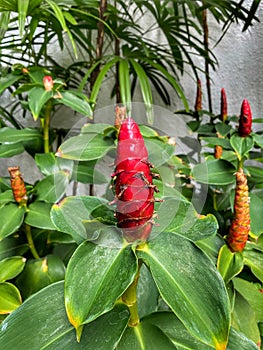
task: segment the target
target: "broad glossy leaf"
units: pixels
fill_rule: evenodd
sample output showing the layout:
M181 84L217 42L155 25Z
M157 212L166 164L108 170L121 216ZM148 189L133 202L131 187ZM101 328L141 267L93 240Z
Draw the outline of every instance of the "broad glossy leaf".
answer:
M218 253L220 249L225 243L225 242L221 235L217 234L217 235L211 237L195 242L195 243L203 252L207 254L216 266L218 255Z
M203 215L198 215L193 206L193 205L181 196L180 198L172 197L163 197L164 202L163 202L158 206L156 208L158 215L156 222L159 226L153 227L152 234L152 238L157 234L162 234L163 231L166 231L178 233L192 240L197 241L211 236L216 234L217 229L218 225L216 219L213 215L209 214L205 216Z
M90 322L106 312L112 309L116 301L123 293L132 282L137 271L137 261L130 245L119 248L109 247L103 246L86 241L80 245L71 258L68 265L65 280L65 303L68 317L72 325L77 329L83 324Z
M253 138L249 136L247 137L241 137L237 134L234 134L230 139L231 146L232 146L236 153L239 160L240 160L247 155L249 151L253 148L254 144Z
M83 183L96 184L104 184L109 182L109 179L95 168L97 161L93 160L94 161L78 162L76 163L74 167L73 174L73 180L76 181Z
M145 139L145 144L147 148L149 156L149 161L157 168L167 162L173 155L175 150L174 146L168 144L156 139L147 139L149 138Z
M35 87L28 92L29 100L29 107L35 121L36 120L37 120L43 107L44 107L47 102L52 96L52 92L50 91L46 91L44 88L40 87Z
M42 136L39 130L40 129L28 128L22 129L20 130L8 127L5 127L0 129L0 143L15 143L24 142L37 139L42 138Z
M156 312L143 319L141 323L142 327L137 330L126 330L120 343L116 350L125 349L134 350L144 349L147 350L158 350L162 349L166 350L166 347L159 347L160 344L151 342L156 338L151 337L151 332L156 336L158 333L156 328L160 331L159 335L162 339L167 338L172 342L174 346L172 349L204 350L212 350L212 347L208 346L192 336L191 335L177 317L172 312ZM257 348L253 342L232 328L231 327L228 341L227 350L256 350ZM135 344L137 339L137 347L131 347L131 344ZM139 335L143 335L140 340ZM170 343L168 343L168 348L170 348Z
M233 327L241 332L256 343L257 344L261 343L260 342L260 335L259 330L257 324L255 313L247 301L238 293L236 293L235 300L235 304L234 309L232 315L232 325Z
M24 217L25 211L26 211L24 206L20 208L17 204L13 203L10 203L0 208L1 225L0 228L0 241L4 238L10 235L16 231L22 224Z
M177 349L170 339L158 328L154 325L149 324L142 322L140 324L134 327L127 327L116 349L117 350L158 350L162 349L169 350L175 350Z
M164 232L152 241L138 248L137 254L149 267L161 295L166 302L192 335L216 349L223 349L227 342L230 322L230 307L228 298L224 283L221 277L211 261L205 254L190 241L177 234Z
M0 147L0 157L2 158L6 158L11 157L15 155L20 154L23 152L24 152L24 147L22 143L17 143L15 144L1 144Z
M227 348L227 350L258 350L258 349L257 345L243 334L239 332L235 329L232 327L231 327L229 336L229 340Z
M20 256L14 256L12 257L6 258L0 261L0 282L5 282L6 280L10 280L17 276L20 272L21 273L25 265L26 260L24 257Z
M206 162L195 165L192 172L193 178L197 181L201 183L212 185L225 185L236 182L234 174L236 170L234 166L230 163L226 161L219 159L209 160Z
M7 88L12 85L23 77L23 74L19 75L11 73L10 73L6 75L1 77L0 80L0 94Z
M115 129L112 125L104 123L86 123L81 129L81 134L89 133L100 134L104 134L105 130L110 129L115 130Z
M37 165L43 174L47 175L51 175L56 173L60 171L68 172L70 174L72 173L74 162L71 160L59 158L55 157L54 153L42 154L41 153L35 155L35 160Z
M107 205L109 203L104 199L91 196L74 196L63 199L60 203L53 205L50 213L52 221L59 231L67 233L71 235L77 243L81 243L83 241L88 238L86 225L84 223L85 221L95 219L91 214L94 209L103 204Z
M252 271L255 276L263 283L263 253L262 251L245 249L243 252L244 259L244 263L251 268Z
M23 238L15 236L10 236L0 241L0 259L4 259L5 258L19 255L23 255L28 249L28 245L26 241Z
M48 285L53 283L64 279L65 271L65 267L63 263L60 258L54 255L47 255L49 256L40 259L34 260L29 260L26 265L22 273L18 277L16 282L24 299L40 290Z
M14 199L12 190L7 190L7 191L0 193L0 207L8 203L13 202L14 202Z
M248 281L240 278L234 278L233 281L235 289L246 299L253 309L255 313L257 321L258 322L263 322L263 295L262 290L260 284L251 282Z
M213 147L217 145L221 146L225 149L231 149L230 141L227 139L216 137L201 137L200 139L206 142L209 145L206 145L206 147L208 146Z
M67 186L69 182L69 177L67 172L61 171L59 172L48 176L36 184L35 188L37 196L37 200L40 201L44 201L50 203L54 203L60 200L65 193Z
M74 328L69 324L66 313L63 300L64 292L64 285L62 281L53 284L40 291L27 300L14 312L5 319L1 325L0 336L0 346L1 350L5 350L16 349L19 343L19 350L45 350L43 349L54 350L62 349L65 350L81 350L88 349L105 350L105 343L111 350L119 340L127 324L129 317L129 313L126 307L120 304L114 307L114 309L84 327L80 344L77 342Z
M259 167L253 166L246 166L246 170L248 171L250 176L248 178L249 183L251 181L252 183L261 184L263 183L263 169Z
M102 134L80 134L80 135L72 137L64 142L59 148L56 154L57 156L62 157L68 159L84 161L96 160L106 155L108 151L115 148L113 141L109 139L105 139Z
M255 143L261 148L263 148L263 139L262 135L254 134L252 136ZM253 121L254 123L254 120Z
M60 92L60 93L62 97L57 99L56 100L57 103L60 103L65 105L69 107L73 110L87 117L92 117L93 112L89 104L85 95L78 92L79 93L77 93L73 91L62 91L64 92Z
M22 302L21 296L18 289L12 284L8 282L2 282L4 283L0 283L0 314L9 314L20 306Z
M260 235L263 231L262 216L263 218L263 199L259 197L255 194L253 193L249 193L250 199L250 210L251 230L251 234L257 237L261 236Z
M49 230L56 230L56 228L52 222L50 218L50 212L52 205L52 204L44 202L35 201L29 205L27 213L25 220L25 224L26 223L31 226Z
M242 254L236 253L232 253L227 245L226 244L221 247L221 248L219 252L217 263L217 267L226 284L228 284L233 278L235 276L241 272L244 266Z
M140 269L140 274L138 283L137 288L137 298L139 317L141 318L153 312L157 311L158 307L159 299L159 293L151 274L148 268L143 264Z

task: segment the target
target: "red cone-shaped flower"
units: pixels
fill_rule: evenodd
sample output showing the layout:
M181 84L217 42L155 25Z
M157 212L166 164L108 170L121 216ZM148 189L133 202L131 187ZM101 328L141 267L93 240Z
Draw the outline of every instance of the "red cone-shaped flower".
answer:
M220 106L221 108L220 117L223 122L225 122L227 118L227 112L228 114L227 107L228 107L227 104L227 100L226 93L224 88L222 88L221 91L221 106Z
M130 242L137 240L145 240L150 236L152 225L152 219L154 208L154 193L155 187L152 181L152 177L148 160L148 153L138 126L133 119L128 118L123 121L119 131L115 171L113 177L115 181L116 201L117 206L116 211L116 216L118 223L118 227L122 228L125 238Z
M50 76L44 76L43 81L44 87L46 91L52 91L54 83L53 80L54 79Z
M233 220L227 237L227 241L228 245L233 252L242 252L245 246L247 241L250 228L250 209L249 202L250 202L246 176L245 175L242 168L236 173L236 187L235 191L234 212L234 220Z
M241 112L239 121L239 125L238 132L241 137L245 137L249 136L252 130L252 114L249 102L245 99L242 104L241 108Z

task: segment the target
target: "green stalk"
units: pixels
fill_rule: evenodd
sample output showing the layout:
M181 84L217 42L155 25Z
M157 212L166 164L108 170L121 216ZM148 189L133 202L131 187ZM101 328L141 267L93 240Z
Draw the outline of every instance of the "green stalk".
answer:
M31 226L27 224L25 224L26 238L27 236L28 245L32 254L35 259L39 259L40 257L35 247L34 242L32 237Z
M51 116L52 108L53 106L51 98L47 103L46 105L43 124L43 133L44 149L44 153L48 153L50 152L49 135L49 128Z
M139 260L139 264L138 271L133 282L124 293L122 296L122 301L128 306L130 313L130 319L128 325L131 327L135 327L140 323L139 312L138 314L137 294L137 288L140 272L140 268L142 264L142 260Z

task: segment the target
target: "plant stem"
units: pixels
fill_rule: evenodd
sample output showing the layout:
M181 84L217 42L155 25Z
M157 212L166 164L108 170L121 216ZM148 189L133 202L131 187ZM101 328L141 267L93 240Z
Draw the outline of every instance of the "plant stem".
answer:
M32 236L31 230L31 226L27 224L25 224L26 238L27 236L28 245L32 254L35 259L39 259L40 257L35 247L34 242Z
M123 302L128 306L130 313L130 319L128 324L130 327L134 327L138 325L140 322L139 314L138 314L137 293L137 286L139 278L140 272L140 268L142 264L142 260L139 260L138 265L139 263L138 270L138 271L133 282L132 283L124 293L122 297Z
M48 153L50 152L49 137L49 128L51 115L52 109L52 101L53 100L49 99L46 105L44 117L43 133L44 149L44 153Z

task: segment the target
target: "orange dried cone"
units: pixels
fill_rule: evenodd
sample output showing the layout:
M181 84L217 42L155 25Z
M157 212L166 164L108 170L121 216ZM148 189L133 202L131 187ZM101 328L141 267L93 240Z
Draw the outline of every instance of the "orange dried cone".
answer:
M28 196L27 198L27 193L24 181L21 174L20 169L17 165L16 167L9 167L8 170L10 174L10 178L11 186L13 193L14 198L16 202L20 204L25 205L27 202Z
M227 243L232 252L242 252L245 247L246 243L248 239L248 235L250 231L250 207L249 205L250 201L246 175L244 173L241 167L236 174L236 185L234 207L234 218L231 225L227 238Z
M222 155L223 150L222 146L216 145L214 151L214 156L216 159L220 159Z
M227 112L228 114L227 108L228 108L227 104L227 100L226 93L224 88L222 88L221 91L221 104L220 119L224 122L226 121L227 117Z

